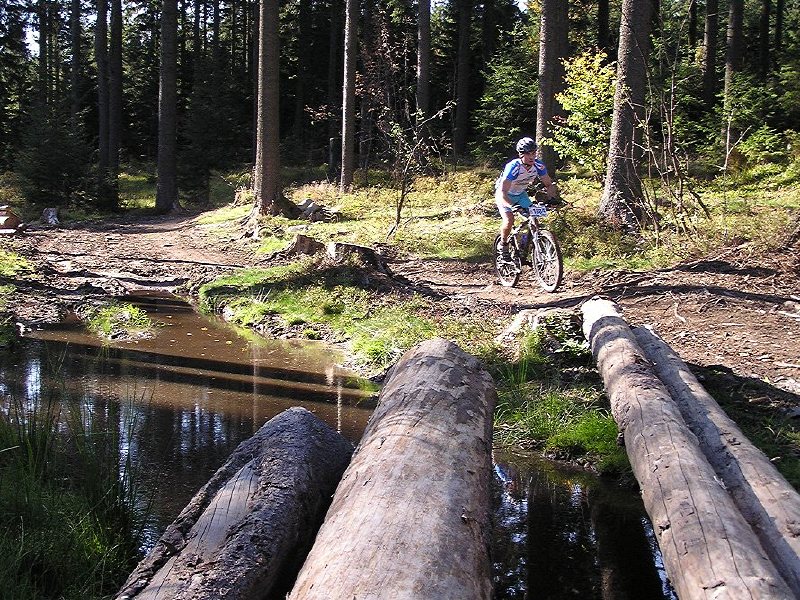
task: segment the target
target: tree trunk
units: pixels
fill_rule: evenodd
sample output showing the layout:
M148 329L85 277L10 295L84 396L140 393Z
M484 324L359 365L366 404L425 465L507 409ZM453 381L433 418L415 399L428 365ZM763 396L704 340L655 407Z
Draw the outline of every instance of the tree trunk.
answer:
M697 44L698 15L697 8L698 0L689 0L688 31L688 43L690 56L693 56L694 51Z
M738 600L742 598L792 598L793 594L764 553L754 533L721 485L665 387L652 371L632 332L612 302L596 298L583 304L583 329L604 381L614 417L624 436L626 449L662 552L667 573L681 600L708 598Z
M360 444L336 492L322 528L289 596L293 600L377 599L390 597L439 600L486 599L491 597L490 567L488 553L488 511L490 494L492 413L496 398L493 381L481 364L449 341L433 339L406 353L393 369Z
M599 50L603 51L610 55L611 53L610 35L609 31L610 23L610 11L609 0L599 0L598 4L597 21L597 42Z
M753 529L774 565L799 598L800 596L800 495L783 477L765 455L752 444L696 379L684 362L664 341L647 329L636 327L633 331L637 341L654 367L656 374L666 386L690 429L697 437L700 447L732 497L737 507Z
M109 192L108 205L113 211L119 208L118 185L118 179L120 163L120 151L122 120L123 86L122 77L122 0L111 0L110 41L110 49L108 66L109 80L109 122L108 131L109 139L108 144L109 166Z
M724 90L722 134L723 146L725 153L725 161L726 167L729 154L738 137L738 133L732 125L731 118L731 109L730 102L734 77L740 71L744 47L743 22L744 0L729 0L729 14L727 30L726 59Z
M761 10L759 24L759 74L762 81L766 81L770 71L770 22L771 0L761 0Z
M646 71L652 10L653 6L651 0L623 0L617 68L617 77L607 171L599 212L600 218L616 226L631 230L638 230L643 215L641 182L636 168L642 156L640 140L644 114L644 106L647 75Z
M258 106L260 85L258 80L258 76L260 49L260 2L252 2L252 37L250 41L250 80L252 83L252 128L251 132L252 140L252 154L254 166L257 162L258 148L258 129L257 124L259 119Z
M70 117L74 128L78 125L81 101L80 80L81 58L81 4L80 0L71 0L70 28L70 36L72 57L71 57L70 80Z
M457 0L458 38L456 81L456 105L455 124L453 136L453 150L456 157L465 155L467 147L467 134L471 96L470 91L470 28L473 4L473 0Z
M718 0L706 0L706 7L704 45L703 72L703 96L706 110L711 110L716 100L717 82L716 66L717 62L718 16Z
M156 212L165 213L178 208L177 163L177 0L164 0L161 18L161 54L159 88L159 112L156 207Z
M106 202L109 161L109 97L108 74L108 55L107 51L108 41L107 28L108 0L97 0L97 16L95 26L95 37L94 41L97 72L98 118L98 185L102 201Z
M308 61L298 60L296 79L294 113L292 125L292 136L299 147L304 148L305 128L305 97L309 66ZM310 0L299 0L298 5L298 33L301 46L312 39L311 20L311 11Z
M777 54L780 54L783 48L783 37L785 5L785 0L777 0L776 4L775 15L774 49Z
M260 9L258 79L257 139L255 171L253 189L255 198L254 217L259 214L266 215L289 214L289 202L284 198L280 185L279 117L279 0L261 0Z
M419 0L418 13L418 29L417 33L418 41L416 87L416 108L418 112L418 123L425 120L430 110L430 82L431 29L430 14L431 6L430 0Z
M369 185L368 178L368 171L372 146L372 140L375 120L374 115L375 111L374 100L371 94L367 93L360 97L358 149L358 165L363 170L365 185ZM365 72L369 70L368 65L377 46L375 5L374 0L364 0L362 4L362 18L361 41L359 55Z
M339 51L341 43L340 17L341 11L341 0L331 0L330 16L329 45L327 77L327 98L328 109L331 115L335 114L338 106L337 94L343 87L341 83L339 65ZM336 137L341 133L341 128L337 127L338 119L331 118L329 125L329 139Z
M343 194L349 189L353 182L355 155L355 106L356 102L355 91L357 40L359 5L358 0L346 0L345 7L344 70L342 92L342 148L340 190Z
M541 140L548 136L551 118L563 112L555 97L564 89L564 71L563 62L568 50L568 3L561 0L542 0L541 7L540 46L538 79L539 83L537 110L536 139ZM540 146L540 157L553 175L556 164L556 152L549 146Z
M337 484L350 459L352 447L347 440L305 409L297 407L282 412L262 426L253 437L240 444L225 463L196 495L160 538L153 549L131 574L117 598L159 600L203 600L222 597L234 599L277 597L292 579L312 543Z
M36 6L36 11L38 19L38 38L39 50L38 71L40 96L40 100L45 106L49 106L51 98L50 64L51 56L51 38L50 34L51 22L49 14L49 4L48 0L38 0ZM98 15L100 10L99 3L104 0L98 0Z

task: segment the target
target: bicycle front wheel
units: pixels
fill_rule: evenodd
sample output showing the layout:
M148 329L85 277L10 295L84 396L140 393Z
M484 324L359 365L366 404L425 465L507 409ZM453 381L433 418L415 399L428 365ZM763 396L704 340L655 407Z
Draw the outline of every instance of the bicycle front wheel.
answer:
M521 263L514 242L509 240L509 250L511 257L511 261L503 259L501 250L502 248L500 236L496 236L494 245L495 251L495 268L500 284L505 287L513 287L519 280L521 269Z
M563 261L560 247L555 237L549 230L539 230L533 245L532 261L537 280L542 288L548 292L554 292L561 283L563 275Z

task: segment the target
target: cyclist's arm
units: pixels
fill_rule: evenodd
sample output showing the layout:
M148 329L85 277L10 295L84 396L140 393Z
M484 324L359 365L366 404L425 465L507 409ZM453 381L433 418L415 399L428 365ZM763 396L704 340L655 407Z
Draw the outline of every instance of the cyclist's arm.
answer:
M554 199L558 198L558 189L555 183L552 179L549 174L544 174L539 177L546 190L549 199Z
M510 199L508 194L512 184L512 180L508 179L503 179L501 189L502 199L503 203L509 208L513 208L513 204Z

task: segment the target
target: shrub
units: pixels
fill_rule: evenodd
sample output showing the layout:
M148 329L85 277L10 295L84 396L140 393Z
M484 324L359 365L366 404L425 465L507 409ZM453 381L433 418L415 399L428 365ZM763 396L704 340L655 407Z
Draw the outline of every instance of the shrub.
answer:
M549 145L560 155L586 167L599 182L605 173L605 164L613 110L615 75L613 65L607 64L607 58L604 52L586 52L576 57L564 61L566 90L555 96L566 112L566 117L556 117L552 123L552 137L539 141L544 145Z
M783 135L768 126L765 124L757 129L740 144L739 150L747 159L751 163L761 163L784 162L787 156L786 147L786 142Z
M82 136L81 128L71 124L66 111L40 106L33 110L22 140L22 149L17 156L16 171L20 177L22 189L27 199L35 203L45 203L62 206L77 197L86 194L90 187L88 178L90 151Z

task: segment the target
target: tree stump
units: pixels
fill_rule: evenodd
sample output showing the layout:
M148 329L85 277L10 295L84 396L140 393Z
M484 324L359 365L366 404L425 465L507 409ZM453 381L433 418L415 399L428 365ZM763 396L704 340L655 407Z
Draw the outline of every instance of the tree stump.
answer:
M645 328L634 328L633 333L659 377L666 386L690 429L697 437L700 447L732 497L739 510L754 530L771 560L796 595L800 598L800 494L789 484L765 455L750 442L714 399L703 387L676 353L656 334Z
M439 339L427 341L405 354L394 368L353 459L336 492L333 503L289 598L293 600L464 599L488 599L491 595L490 566L488 554L488 514L490 499L492 415L496 397L493 381L477 360L450 342Z
M330 242L324 243L303 234L297 234L291 243L284 249L277 252L277 256L287 257L300 254L307 255L313 255L324 252L326 259L335 264L350 262L358 266L376 270L385 274L391 273L388 266L382 256L373 249L365 246L340 242Z
M233 599L267 598L280 583L287 589L310 546L337 484L351 456L352 445L306 409L295 407L281 413L263 425L255 435L241 444L168 528L148 555L133 572L116 599L159 600L204 600L223 597Z
M625 446L663 555L666 571L681 600L703 599L794 598L793 594L761 547L758 539L719 481L664 385L653 372L648 361L614 303L595 297L582 305L584 320L583 331L590 344L610 400L613 415L624 436Z

